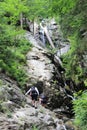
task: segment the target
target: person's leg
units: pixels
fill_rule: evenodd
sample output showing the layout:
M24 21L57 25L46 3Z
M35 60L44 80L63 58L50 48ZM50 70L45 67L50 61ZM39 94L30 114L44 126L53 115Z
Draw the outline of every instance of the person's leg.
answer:
M35 104L35 100L32 100L32 105L34 108Z
M43 100L42 99L41 104L43 107L46 107L47 102Z
M35 100L33 94L32 96L32 105L34 108L35 104Z
M35 99L35 108L37 108L37 104L38 102L37 98L38 96L36 94Z

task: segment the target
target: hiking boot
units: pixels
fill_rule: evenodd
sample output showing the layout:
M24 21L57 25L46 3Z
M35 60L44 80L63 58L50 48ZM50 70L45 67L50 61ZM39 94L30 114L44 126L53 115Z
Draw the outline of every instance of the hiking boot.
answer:
M32 107L35 107L33 104Z
M37 109L37 107L34 108Z

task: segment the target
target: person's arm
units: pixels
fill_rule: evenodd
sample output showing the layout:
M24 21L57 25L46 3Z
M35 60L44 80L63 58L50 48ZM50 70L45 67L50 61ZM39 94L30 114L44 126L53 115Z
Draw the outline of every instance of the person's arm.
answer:
M31 92L31 87L26 93L25 95L29 94L30 90Z

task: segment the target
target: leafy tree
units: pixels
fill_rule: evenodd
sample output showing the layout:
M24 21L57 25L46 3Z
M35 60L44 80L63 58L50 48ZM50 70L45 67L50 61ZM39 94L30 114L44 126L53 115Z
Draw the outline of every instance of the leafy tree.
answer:
M48 17L52 14L50 13L51 11L51 7L49 1L50 0L29 0L31 1L27 0L27 5L29 6L29 10L28 15L29 19L34 19L39 17L43 19L44 18Z
M1 30L0 37L0 70L8 75L17 81L20 86L24 86L27 80L27 76L25 72L25 70L23 70L23 66L25 63L25 57L24 55L30 50L31 46L31 44L29 42L22 38L20 40L20 36L24 34L24 31L17 27L16 26L17 21L20 19L20 14L23 13L27 12L27 7L25 5L25 0L21 2L22 1L16 0L15 1L9 0L5 0L1 2L0 3L0 21L0 32Z
M65 15L67 13L71 11L69 10L72 10L75 5L77 0L72 0L74 1L70 0L66 1L68 0L55 0L53 1L52 2L52 11L53 13L58 15L59 14L61 16Z
M18 1L20 0L11 1L13 0L7 0L9 1L5 0L3 0L5 1L0 3L0 8L2 11L1 10L1 15L5 14L4 15L5 22L6 21L12 23L10 24L14 24L18 21L17 20L21 19L20 18L21 13L27 13L28 11L28 9L26 5L26 0Z
M67 3L67 1L59 0L58 2L55 0L53 3L53 9L54 13L58 13L60 16L60 20L61 28L63 32L65 38L69 39L71 48L69 52L65 55L63 56L64 66L66 69L66 77L71 79L77 84L84 82L85 84L86 78L86 66L84 66L85 58L83 62L83 58L85 54L86 55L87 46L86 41L87 43L87 39L85 35L85 34L87 31L87 13L86 15L87 9L87 1L85 0L79 0L73 1L69 0Z

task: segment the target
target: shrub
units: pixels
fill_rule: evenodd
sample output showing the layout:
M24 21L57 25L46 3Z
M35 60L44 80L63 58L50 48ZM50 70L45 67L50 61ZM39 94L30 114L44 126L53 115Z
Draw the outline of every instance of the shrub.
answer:
M73 101L74 106L72 107L74 107L75 117L75 125L76 123L77 127L78 125L81 130L86 130L87 128L87 91L84 91L80 97L79 95L77 99Z
M35 125L34 125L32 129L33 130L38 130Z
M23 66L26 64L26 53L30 50L32 46L31 46L30 42L23 38L24 39L20 38L22 39L16 39L16 44L9 46L5 47L7 46L4 47L3 45L0 46L3 50L3 53L0 54L0 69L7 74L13 79L15 79L18 83L19 85L23 87L26 83L28 78L27 77L26 73Z

